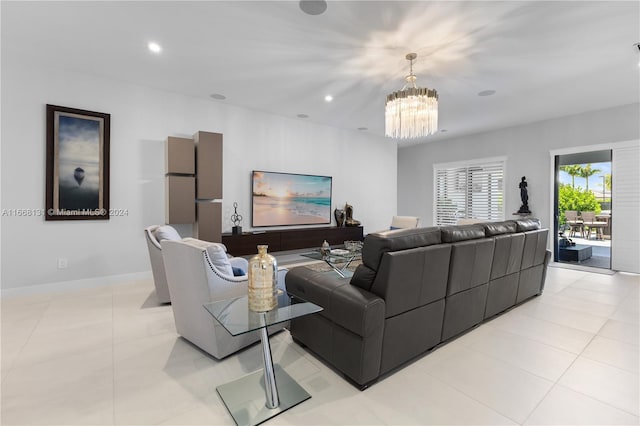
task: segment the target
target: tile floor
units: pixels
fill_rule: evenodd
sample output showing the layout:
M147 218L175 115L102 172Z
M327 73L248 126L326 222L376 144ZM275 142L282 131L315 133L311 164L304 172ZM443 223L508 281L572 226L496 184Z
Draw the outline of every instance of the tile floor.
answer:
M447 344L360 393L312 355L294 344L286 331L272 337L273 358L311 393L313 398L267 422L274 425L412 425L591 424L639 424L639 314L640 277L626 274L605 275L550 267L544 294L502 315ZM176 335L170 305L157 306L151 280L74 291L2 298L1 425L234 425L214 388L261 367L260 348L255 345L222 361L214 360Z

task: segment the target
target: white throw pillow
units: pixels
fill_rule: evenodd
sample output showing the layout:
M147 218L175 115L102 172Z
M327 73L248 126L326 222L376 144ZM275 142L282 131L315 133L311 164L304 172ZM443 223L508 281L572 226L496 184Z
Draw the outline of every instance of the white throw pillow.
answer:
M177 231L173 227L168 225L164 225L157 228L155 232L155 236L157 241L168 240L181 240L181 238Z
M212 266L220 273L227 276L233 276L233 271L227 255L222 245L220 244L212 244L206 248L209 257L212 263Z

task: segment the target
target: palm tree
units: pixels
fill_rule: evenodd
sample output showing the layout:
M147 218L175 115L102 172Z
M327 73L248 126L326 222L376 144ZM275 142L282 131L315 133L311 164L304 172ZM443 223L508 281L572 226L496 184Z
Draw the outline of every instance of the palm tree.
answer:
M593 176L595 174L600 172L601 170L597 169L593 169L591 168L591 164L588 164L583 167L580 167L580 174L579 172L580 177L582 177L586 179L586 189L588 192L589 188L589 177Z
M605 188L610 191L612 190L612 184L611 173L608 173L604 175L605 179Z
M564 166L560 166L560 169L568 174L572 177L572 188L575 188L575 176L580 176L581 174L581 169L582 169L581 165L562 165Z

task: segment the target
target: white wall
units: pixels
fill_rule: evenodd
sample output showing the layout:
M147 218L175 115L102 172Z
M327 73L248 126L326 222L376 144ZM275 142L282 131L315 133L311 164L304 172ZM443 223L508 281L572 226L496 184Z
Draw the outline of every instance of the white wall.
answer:
M333 176L333 208L348 202L354 206L354 217L362 222L366 233L387 227L392 215L396 214L397 160L396 145L383 138L360 132L335 129L299 120L244 109L209 100L192 98L135 85L10 61L2 57L1 204L2 209L43 209L45 193L45 107L46 103L107 113L111 113L111 177L110 206L115 209L127 209L128 215L104 221L69 221L45 222L42 217L2 216L1 287L10 288L140 272L150 270L143 233L145 225L164 223L164 141L167 136L191 136L198 130L217 132L224 134L224 179L223 228L230 231L233 201L239 202L239 211L244 217L243 228L248 231L250 223L250 173L253 169L327 175ZM68 258L68 269L57 270L57 258Z
M502 129L495 131L403 148L398 150L398 214L421 216L423 226L433 225L433 164L501 156L507 156L505 183L505 219L513 218L512 213L517 211L521 203L518 185L522 176L526 176L528 184L529 204L533 216L540 218L544 227L549 227L550 198L548 192L552 174L549 162L550 151L559 148L612 143L640 139L640 103Z

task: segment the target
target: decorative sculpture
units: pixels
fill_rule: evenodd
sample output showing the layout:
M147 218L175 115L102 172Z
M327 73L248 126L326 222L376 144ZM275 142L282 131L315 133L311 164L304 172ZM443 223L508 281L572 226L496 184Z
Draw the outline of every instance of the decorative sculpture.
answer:
M232 214L231 219L234 225L232 228L232 233L233 235L237 235L242 234L242 227L238 225L240 224L242 220L242 216L238 214L237 209L238 205L237 202L233 202L234 210L234 214Z
M342 227L344 223L345 219L345 214L344 210L336 208L334 211L334 216L336 220L336 223L337 227Z
M519 185L522 204L522 205L518 211L518 213L527 214L532 213L529 209L528 202L528 194L526 178L527 177L523 176Z
M360 221L356 220L353 219L353 206L352 206L347 203L346 203L344 208L346 217L345 222L345 226L358 226L362 223Z

